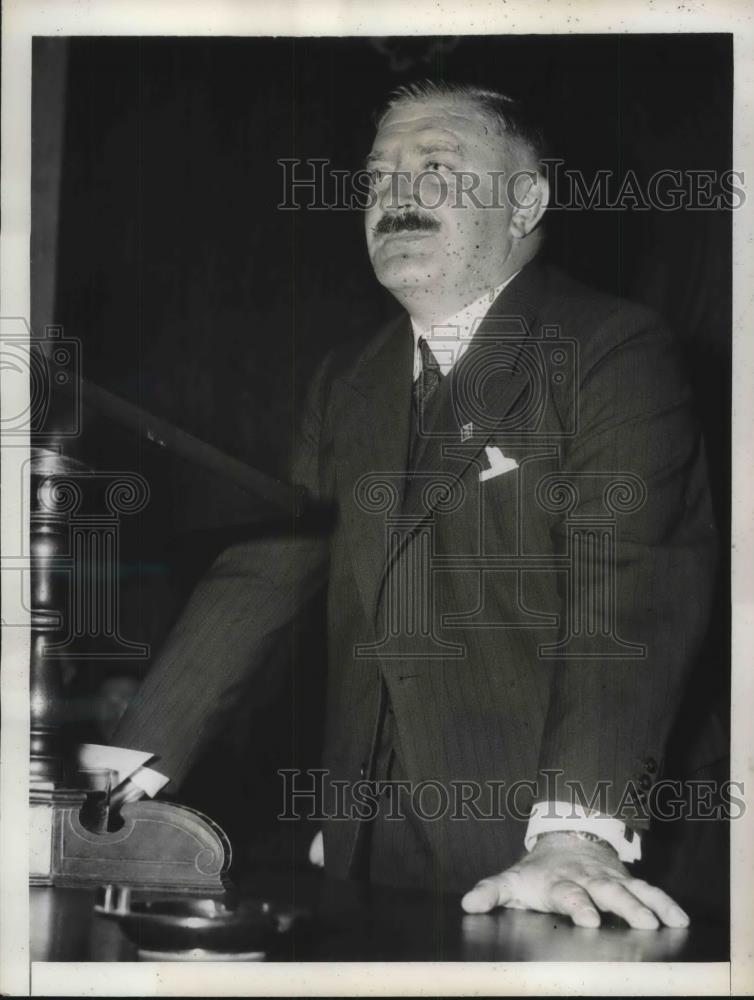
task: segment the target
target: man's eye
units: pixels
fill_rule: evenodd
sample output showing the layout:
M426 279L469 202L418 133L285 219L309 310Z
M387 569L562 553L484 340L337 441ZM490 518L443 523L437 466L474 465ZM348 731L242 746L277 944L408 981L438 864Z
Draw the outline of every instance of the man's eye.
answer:
M433 172L450 173L452 169L448 164L441 161L432 160L426 162L425 169Z
M380 168L373 168L368 171L368 173L370 180L373 185L377 185L381 183L387 175L387 171Z

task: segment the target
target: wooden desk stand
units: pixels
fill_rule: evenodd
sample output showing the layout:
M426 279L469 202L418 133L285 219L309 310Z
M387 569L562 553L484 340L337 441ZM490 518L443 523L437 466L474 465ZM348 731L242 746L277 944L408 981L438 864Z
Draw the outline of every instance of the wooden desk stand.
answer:
M84 799L84 793L57 789L50 800L31 804L50 816L51 849L48 871L43 864L32 876L32 883L57 886L80 887L111 883L152 890L199 892L207 895L224 894L229 884L227 875L232 855L230 842L220 827L207 817L187 807L165 802L142 801L125 805L120 813L123 823L121 828L110 832L95 833L82 826L78 815Z

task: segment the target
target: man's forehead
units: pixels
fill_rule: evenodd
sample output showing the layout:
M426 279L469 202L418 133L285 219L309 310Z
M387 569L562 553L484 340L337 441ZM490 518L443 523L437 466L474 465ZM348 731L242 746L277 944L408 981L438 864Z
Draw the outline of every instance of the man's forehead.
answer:
M375 140L375 145L380 140L410 136L420 132L434 130L441 131L467 141L489 139L491 131L488 117L469 100L449 99L443 100L410 100L402 101L389 111L381 121Z

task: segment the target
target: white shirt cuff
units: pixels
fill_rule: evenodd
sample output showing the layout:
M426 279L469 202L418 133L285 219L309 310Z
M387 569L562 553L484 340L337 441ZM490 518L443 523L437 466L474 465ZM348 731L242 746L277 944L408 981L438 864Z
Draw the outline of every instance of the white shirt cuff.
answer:
M142 766L130 775L130 779L144 791L150 798L154 796L169 782L170 778L152 768L148 767Z
M616 851L620 860L628 864L641 859L641 836L621 820L593 810L588 810L576 803L560 801L536 803L532 809L524 841L527 851L531 851L539 835L552 832L567 832L571 831L591 833L610 844Z
M153 797L171 779L152 768L143 765L155 755L150 753L105 745L93 744L81 744L78 749L78 763L80 767L95 768L104 768L115 771L114 788L130 777L148 796Z

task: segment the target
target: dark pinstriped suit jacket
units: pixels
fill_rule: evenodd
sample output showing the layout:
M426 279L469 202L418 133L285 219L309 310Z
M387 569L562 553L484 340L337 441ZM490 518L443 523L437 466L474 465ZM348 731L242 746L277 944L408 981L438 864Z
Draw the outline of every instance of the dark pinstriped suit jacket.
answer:
M389 691L406 770L413 781L523 784L514 804L524 815L534 799L552 799L554 776L580 782L588 798L600 780L610 783L608 806L617 810L628 781L643 795L662 772L663 749L690 668L706 629L713 579L715 543L703 448L672 341L652 313L642 307L587 290L558 271L535 262L525 267L494 303L464 356L440 386L416 465L407 478L413 340L407 316L386 328L363 350L329 358L312 383L293 472L315 503L334 506L336 525L326 540L295 528L281 537L237 544L221 555L194 595L112 743L151 751L176 788L235 695L236 684L263 659L270 639L326 579L328 587L329 676L324 765L333 779L355 783L366 773L374 750L381 692ZM448 813L425 827L447 888L462 889L514 862L523 849L524 819L455 819ZM332 819L324 823L326 866L336 876L352 872L360 820ZM482 482L478 476L490 465L488 446L516 459L519 468ZM621 815L639 827L629 796ZM427 809L443 804L427 793ZM483 814L492 799L477 800Z

